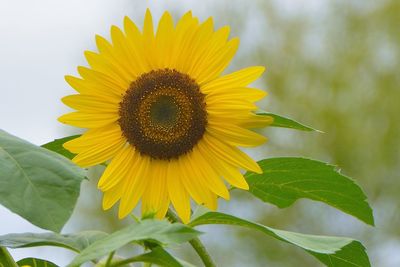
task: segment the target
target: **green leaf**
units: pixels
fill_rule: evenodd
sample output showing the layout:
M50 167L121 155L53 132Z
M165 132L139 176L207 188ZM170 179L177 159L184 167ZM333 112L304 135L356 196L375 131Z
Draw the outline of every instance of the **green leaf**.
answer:
M130 225L118 231L113 233L106 237L93 243L85 249L71 262L69 266L79 266L83 263L103 256L122 247L131 242L150 241L161 245L178 244L191 240L199 234L199 232L184 225L177 223L171 224L165 220L164 221L148 219L135 224Z
M262 115L269 116L273 118L273 123L268 126L287 128L299 130L304 131L313 131L322 132L313 128L300 123L292 119L275 114L263 111L259 111L255 113L258 115Z
M250 188L249 192L263 201L271 203L281 208L288 207L300 198L307 198L313 200L322 202L353 216L370 225L374 225L374 220L372 210L366 200L366 196L357 184L352 179L341 174L336 170L334 166L318 161L302 158L288 158L277 158L265 159L258 162L263 171L262 175L248 172L245 176Z
M63 144L66 142L76 138L80 136L81 135L72 135L74 136L70 136L59 139L55 139L54 141L42 145L42 147L57 153L62 155L70 159L72 159L75 155L76 154L72 153L63 147Z
M0 130L0 203L12 211L18 214L32 223L42 228L57 232L61 230L64 225L69 218L73 210L79 195L80 185L85 176L85 172L65 158L56 153L34 145Z
M18 267L14 260L10 254L7 249L1 246L0 247L0 267Z
M41 267L58 267L57 265L49 261L44 260L35 258L25 258L17 262L18 266L22 267L23 266Z
M301 248L315 257L327 266L334 267L347 267L351 266L364 267L369 267L370 263L364 247L360 242L353 239L342 237L337 237L310 235L280 230L276 229L252 222L226 214L215 212L206 212L206 213L195 216L194 220L188 224L192 227L209 224L222 224L240 226L245 227L259 231L277 239L291 244Z
M368 255L367 255L364 247L358 241L354 241L344 247L339 251L332 255L326 255L318 253L310 252L310 253L317 258L327 266L332 267L367 267L371 266L369 260Z
M155 246L151 251L147 253L141 254L137 256L125 260L114 262L113 261L114 264L119 263L124 263L143 262L149 263L156 264L160 266L171 267L183 267L186 265L182 265L179 260L175 258L164 249L159 246Z
M98 231L84 231L79 233L62 235L55 233L31 233L9 234L0 236L0 246L11 248L20 248L42 246L54 246L66 248L77 252L81 251L96 241L100 239L105 238L108 234Z

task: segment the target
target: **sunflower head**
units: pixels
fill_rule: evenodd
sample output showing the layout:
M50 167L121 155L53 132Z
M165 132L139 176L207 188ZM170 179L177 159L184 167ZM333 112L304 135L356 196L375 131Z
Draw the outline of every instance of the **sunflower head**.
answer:
M104 193L103 208L108 209L119 201L119 217L124 218L141 201L143 215L155 213L158 218L164 217L171 201L184 223L190 220L190 199L213 210L217 208L217 197L229 198L226 182L238 188L249 189L240 170L261 171L257 163L238 148L258 146L267 140L250 129L266 126L273 120L269 117L253 114L257 108L254 103L266 96L263 91L247 87L263 73L264 67L249 67L226 75L222 75L238 48L238 38L229 39L229 26L214 30L212 18L200 23L189 11L174 25L171 15L167 12L161 17L157 30L153 28L151 13L147 10L144 23L144 28L141 32L129 18L124 19L124 31L115 26L111 27L111 42L96 35L97 52L86 51L85 55L90 67L77 67L80 77L66 76L66 81L79 93L62 98L65 104L77 111L59 117L62 123L88 129L83 135L64 144L65 148L78 155L72 160L83 168L107 162L108 165L97 185Z

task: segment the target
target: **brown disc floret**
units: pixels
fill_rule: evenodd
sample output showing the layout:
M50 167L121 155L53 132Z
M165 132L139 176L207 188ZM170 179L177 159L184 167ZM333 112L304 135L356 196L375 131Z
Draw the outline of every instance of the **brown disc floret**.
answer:
M167 160L178 157L192 150L192 149L202 137L205 131L207 123L207 117L204 96L200 91L199 85L187 75L171 69L163 69L161 70L156 70L143 74L132 83L120 102L119 115L119 124L125 137L131 145L135 147L141 154L147 155L155 159L160 159Z

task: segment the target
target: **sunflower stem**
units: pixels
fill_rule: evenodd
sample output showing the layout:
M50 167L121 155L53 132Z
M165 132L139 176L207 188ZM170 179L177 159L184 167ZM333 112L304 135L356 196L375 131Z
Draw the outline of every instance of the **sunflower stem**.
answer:
M110 267L111 265L112 260L115 253L115 251L112 251L109 255L106 261L105 266L106 267Z
M130 258L128 258L124 260L119 261L111 264L110 267L114 267L125 266L130 263L135 262L137 262L136 258L134 257Z
M199 256L205 266L206 267L216 267L216 265L205 247L199 238L194 238L188 242L190 243L190 244ZM179 218L176 214L175 212L170 209L168 209L167 214L168 218L173 222L181 222Z
M5 247L1 247L0 245L0 266L14 267L18 267L17 263L16 263L11 255Z
M203 262L205 266L206 267L216 267L216 265L211 257L211 256L206 249L199 238L195 238L190 241L189 242L194 249L197 253Z

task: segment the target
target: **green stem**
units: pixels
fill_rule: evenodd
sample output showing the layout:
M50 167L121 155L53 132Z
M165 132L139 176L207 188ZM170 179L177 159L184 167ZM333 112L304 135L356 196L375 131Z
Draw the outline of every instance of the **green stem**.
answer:
M113 267L124 266L134 262L138 262L137 256L135 256L130 258L129 258L115 262L116 263L111 263L109 267ZM146 267L150 267L153 265L150 263L144 262L143 266Z
M205 247L202 243L199 238L195 238L190 241L189 242L193 248L197 253L199 255L205 266L206 267L216 267L216 265L208 252Z
M199 238L195 238L188 242L190 243L190 244L199 256L206 267L216 267L216 265L211 257L211 256L206 249ZM173 223L174 222L180 222L180 220L178 216L170 209L168 209L167 215Z
M110 267L114 267L123 266L133 262L137 262L138 260L137 261L136 257L131 257L133 258L130 258L123 260L117 262L110 265Z
M105 264L105 267L110 267L111 265L112 260L115 253L115 251L112 251L109 255Z
M5 266L8 267L18 267L17 263L14 260L6 248L0 246L0 264Z

